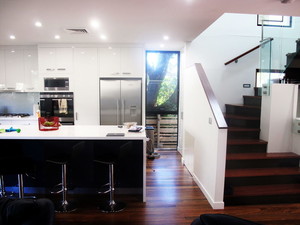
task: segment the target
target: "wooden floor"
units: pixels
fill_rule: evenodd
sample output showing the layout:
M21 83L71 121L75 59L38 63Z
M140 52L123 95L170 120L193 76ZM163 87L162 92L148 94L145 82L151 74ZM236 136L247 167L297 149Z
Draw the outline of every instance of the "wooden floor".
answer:
M75 225L79 224L92 225L108 225L112 224L125 225L189 225L198 216L205 213L221 213L228 214L250 220L267 225L300 225L300 204L261 205L240 207L236 206L225 207L225 210L213 210L206 199L193 180L191 176L184 166L181 165L181 155L174 151L172 152L160 152L161 156L159 159L149 160L147 164L147 202L143 204L137 196L116 196L121 200L126 202L127 206L125 210L118 213L108 214L100 212L96 207L99 196L86 196L80 200L80 206L75 212L69 213L57 213L55 225Z

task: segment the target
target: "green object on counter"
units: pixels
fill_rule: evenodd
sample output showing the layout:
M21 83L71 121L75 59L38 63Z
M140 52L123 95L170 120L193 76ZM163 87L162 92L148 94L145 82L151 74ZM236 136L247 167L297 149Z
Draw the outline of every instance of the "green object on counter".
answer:
M12 127L8 129L0 129L0 133L11 132L17 131L15 132L19 133L21 132L21 129L15 129Z

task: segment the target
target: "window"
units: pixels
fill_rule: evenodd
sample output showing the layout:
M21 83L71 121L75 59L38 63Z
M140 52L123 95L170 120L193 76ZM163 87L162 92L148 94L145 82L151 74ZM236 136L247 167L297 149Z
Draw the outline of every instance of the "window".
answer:
M179 71L179 63L180 53L172 51L146 51L146 64L147 86L146 103L147 101L146 108L147 114L178 114L178 109Z
M283 70L261 70L257 69L256 72L256 87L263 87L264 84L277 83L282 83L282 82L284 75L285 75Z
M288 16L284 16L270 15L257 15L257 25L260 26L266 26L283 27L291 27L292 21L292 17Z

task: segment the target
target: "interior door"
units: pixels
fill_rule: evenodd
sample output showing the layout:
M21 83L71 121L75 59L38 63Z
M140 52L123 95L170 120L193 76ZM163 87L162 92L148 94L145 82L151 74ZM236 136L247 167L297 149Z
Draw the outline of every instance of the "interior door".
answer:
M120 95L120 80L106 79L100 79L100 124L103 125L122 125L120 113L121 108Z
M141 95L142 97L142 84L140 79L124 79L126 80L121 80L121 93L122 115L122 122L137 122L138 126L142 124L141 118L142 102Z

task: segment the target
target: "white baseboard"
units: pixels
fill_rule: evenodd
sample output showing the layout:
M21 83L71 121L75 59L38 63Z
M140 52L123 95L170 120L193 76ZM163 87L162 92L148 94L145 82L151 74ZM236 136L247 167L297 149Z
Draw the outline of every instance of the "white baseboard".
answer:
M214 209L224 209L224 204L223 200L222 202L216 202L212 199L210 195L205 188L198 179L195 175L195 174L192 173L193 178L196 183L203 193L211 206Z

